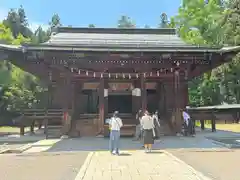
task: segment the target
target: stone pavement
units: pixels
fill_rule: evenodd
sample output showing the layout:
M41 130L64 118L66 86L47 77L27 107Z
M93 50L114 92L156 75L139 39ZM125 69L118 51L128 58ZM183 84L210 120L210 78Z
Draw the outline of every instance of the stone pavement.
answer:
M117 179L126 180L157 180L161 179L166 180L211 180L198 172L191 167L182 161L178 159L169 153L165 151L155 151L151 153L145 154L144 151L138 150L139 151L122 152L123 154L119 156L112 156L109 152L105 151L94 152L90 153L84 164L78 174L75 180L119 180Z

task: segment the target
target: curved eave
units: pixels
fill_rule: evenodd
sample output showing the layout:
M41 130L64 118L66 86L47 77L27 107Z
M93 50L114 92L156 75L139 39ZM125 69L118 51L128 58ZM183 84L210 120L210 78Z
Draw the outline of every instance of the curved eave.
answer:
M74 51L72 52L81 51L90 51L105 52L103 51L110 52L112 51L117 52L187 52L191 53L198 52L202 52L217 53L219 52L219 48L215 48L197 47L191 47L187 46L183 47L173 47L169 46L159 47L120 47L116 46L106 47L97 46L93 47L94 46L88 47L87 45L83 47L77 46L66 46L40 45L38 46L27 46L24 48L28 51Z
M216 110L231 109L240 109L240 104L224 104L222 105L210 106L194 107L187 107L188 110L212 110L216 109Z
M0 44L0 50L8 50L12 51L10 50L15 51L22 51L23 50L23 46L19 45L12 45Z
M231 46L227 47L224 47L220 49L221 54L222 53L233 52L240 52L240 46Z

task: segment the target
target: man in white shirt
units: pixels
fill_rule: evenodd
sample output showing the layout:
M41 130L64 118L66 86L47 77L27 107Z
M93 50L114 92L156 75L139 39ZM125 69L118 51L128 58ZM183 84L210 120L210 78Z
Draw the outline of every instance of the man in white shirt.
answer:
M118 111L115 111L112 118L111 118L109 122L110 136L109 147L110 145L110 152L115 155L119 155L119 146L120 134L120 130L123 125L122 122L121 118L118 117Z

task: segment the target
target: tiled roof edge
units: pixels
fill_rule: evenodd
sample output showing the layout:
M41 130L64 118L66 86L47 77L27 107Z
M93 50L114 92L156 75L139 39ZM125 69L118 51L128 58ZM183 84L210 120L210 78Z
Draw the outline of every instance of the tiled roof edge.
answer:
M174 28L162 28L156 29L138 28L94 28L80 27L76 28L70 27L55 27L57 28L53 28L52 31L54 33L90 33L109 34L161 34L176 35L176 29Z

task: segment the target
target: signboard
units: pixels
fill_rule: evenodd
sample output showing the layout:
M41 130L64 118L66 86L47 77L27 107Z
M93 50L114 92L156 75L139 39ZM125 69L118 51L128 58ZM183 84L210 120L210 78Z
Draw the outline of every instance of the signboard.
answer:
M153 82L147 82L146 85L146 89L153 90L157 88L157 83Z
M134 88L132 84L133 83L109 83L109 90L112 91L125 91L132 90Z
M94 82L96 83L84 83L83 88L83 89L87 90L91 90L92 89L93 90L98 89L99 85L99 82Z

